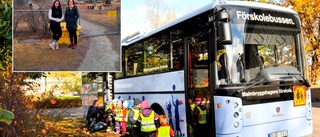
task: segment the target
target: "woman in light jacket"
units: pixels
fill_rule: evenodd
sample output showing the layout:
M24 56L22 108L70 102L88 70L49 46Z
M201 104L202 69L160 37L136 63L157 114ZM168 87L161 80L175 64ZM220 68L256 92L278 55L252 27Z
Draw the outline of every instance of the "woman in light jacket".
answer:
M50 45L50 47L54 50L59 49L58 41L61 37L62 36L62 32L60 24L61 21L64 20L64 16L62 12L61 5L60 1L59 0L55 0L50 10L49 11L48 15L50 22L50 30L52 31L53 37L53 41Z

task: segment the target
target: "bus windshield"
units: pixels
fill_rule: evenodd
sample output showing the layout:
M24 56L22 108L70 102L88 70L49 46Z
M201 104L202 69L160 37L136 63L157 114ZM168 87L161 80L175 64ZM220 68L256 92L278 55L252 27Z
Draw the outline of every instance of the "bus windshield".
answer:
M290 81L294 82L303 80L304 77L288 75L288 73L301 74L302 70L301 54L300 51L301 44L300 40L301 34L298 18L293 15L285 13L260 9L254 9L246 7L223 7L229 12L232 32L232 45L218 45L217 50L217 72L218 76L217 81L217 85L223 85L247 83L254 83L258 80L279 81Z

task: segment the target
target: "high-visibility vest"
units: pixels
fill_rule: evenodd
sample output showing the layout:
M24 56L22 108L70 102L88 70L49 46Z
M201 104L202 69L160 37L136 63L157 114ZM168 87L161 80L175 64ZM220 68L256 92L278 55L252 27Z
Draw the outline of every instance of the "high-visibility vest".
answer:
M116 109L116 114L115 121L121 122L122 121L123 113L123 109Z
M158 131L158 136L156 137L170 137L170 126L169 125L167 126L161 126L157 129Z
M153 110L152 113L147 117L146 117L141 114L140 113L141 123L141 131L144 132L149 132L156 131L157 128L156 127L154 121L155 115Z
M105 110L111 109L111 105L106 105Z
M188 123L190 133L193 134L193 129L191 125L189 124Z
M199 124L206 124L207 120L206 122L206 110L207 109L203 110L199 107L197 106L198 109L200 113L200 116L198 120Z
M191 110L191 112L193 112L195 107L197 106L193 103L190 104Z
M134 120L138 120L139 115L140 111L141 110L133 108L129 110L134 112L133 118ZM132 126L137 127L136 123L135 125Z
M127 122L128 122L128 120L129 110L127 109L126 117L125 117L124 121ZM123 112L124 112L124 111L123 110Z

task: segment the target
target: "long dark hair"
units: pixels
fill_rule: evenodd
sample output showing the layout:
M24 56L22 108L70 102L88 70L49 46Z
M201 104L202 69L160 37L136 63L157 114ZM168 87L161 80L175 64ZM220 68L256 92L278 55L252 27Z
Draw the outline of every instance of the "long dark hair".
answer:
M61 8L61 4L59 0L55 0L53 3L52 7L51 8L52 10L57 9L55 7L55 3L58 2L59 4L58 9L60 12Z
M52 7L51 6L52 14L55 13L57 12L55 11L59 11L59 15L58 16L59 18L62 17L62 12L61 5L60 1L59 0L55 0ZM56 10L55 3L57 2L59 2L58 10L57 8Z

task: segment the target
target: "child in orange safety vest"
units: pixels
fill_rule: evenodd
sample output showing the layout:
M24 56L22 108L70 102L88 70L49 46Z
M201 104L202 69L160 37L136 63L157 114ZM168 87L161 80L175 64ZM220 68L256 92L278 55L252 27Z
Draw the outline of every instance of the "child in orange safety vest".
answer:
M168 123L167 118L165 115L160 115L159 120L161 125L160 126L157 130L156 135L158 137L174 137L174 130L172 130L172 129Z

